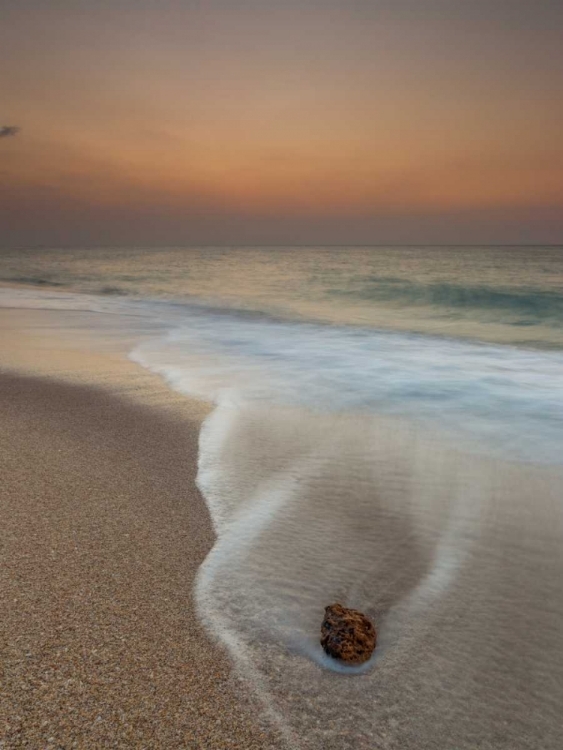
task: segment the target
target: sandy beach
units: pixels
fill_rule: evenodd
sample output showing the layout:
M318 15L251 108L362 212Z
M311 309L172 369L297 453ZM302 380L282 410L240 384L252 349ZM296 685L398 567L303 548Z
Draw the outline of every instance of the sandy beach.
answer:
M563 750L563 157L562 120L563 0L308 2L19 0L2 5L0 28L1 101L0 140L0 750ZM334 625L335 605L361 613Z
M39 313L2 311L3 344L0 383L0 607L3 611L0 634L0 748L265 748L281 746L272 731L259 724L257 707L232 672L228 656L203 633L195 613L192 597L194 577L215 539L207 511L194 483L199 425L204 408L171 394L152 376L140 374L133 399L123 394L123 376L139 369L125 360L98 357L97 379L93 353L80 359L70 348L50 354L44 341L41 374L25 374L25 353L33 325L39 325ZM93 376L89 379L85 365L90 358ZM57 369L65 379L53 378Z
M213 312L167 310L159 304L52 293L3 296L0 327L0 748L277 748L286 745L303 750L559 750L563 680L561 514L563 478L556 448L561 444L560 355L424 340L396 365L405 343L395 337L388 346L380 334L352 333ZM368 359L388 365L383 385L410 380L421 388L411 406L432 395L463 426L482 415L478 434L498 436L499 453L465 449L464 438L371 409ZM348 674L325 657L317 639L325 605L338 600L371 616L379 633L376 653L361 674ZM545 464L513 460L520 448L545 458ZM368 405L364 414L350 408L350 394ZM317 397L334 400L334 410L316 409ZM215 342L208 358L201 341Z

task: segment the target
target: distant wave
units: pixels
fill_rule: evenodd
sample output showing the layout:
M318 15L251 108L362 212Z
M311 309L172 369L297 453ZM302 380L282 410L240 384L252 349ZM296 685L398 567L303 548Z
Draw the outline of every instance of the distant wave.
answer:
M378 277L369 279L359 289L331 289L329 293L335 296L343 295L368 300L416 305L429 305L447 308L480 309L491 311L502 311L539 320L563 321L563 292L523 288L516 289L493 287L482 285L465 285L442 282L425 284L392 277Z
M110 285L105 285L98 289L97 293L104 295L126 295L127 291L119 287Z
M128 290L113 284L104 284L100 286L95 286L95 278L87 280L85 284L83 279L75 280L71 283L63 280L56 279L51 276L45 275L19 275L13 276L8 274L6 275L0 275L0 282L29 285L48 288L51 287L57 288L64 287L74 288L80 290L81 286L85 287L82 291L92 294L97 294L106 296L117 295L125 296L129 294Z
M44 275L38 276L28 275L30 276L24 276L20 275L16 276L4 275L6 276L0 276L0 281L38 286L46 286L57 287L64 286L64 282L55 280Z

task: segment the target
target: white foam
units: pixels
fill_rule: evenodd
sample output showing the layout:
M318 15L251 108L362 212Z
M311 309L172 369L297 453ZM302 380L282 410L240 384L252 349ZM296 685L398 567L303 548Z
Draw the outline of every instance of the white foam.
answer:
M561 464L563 436L563 355L358 329L283 322L180 306L111 299L103 302L103 312L135 314L152 325L157 335L134 348L130 358L164 377L176 391L213 400L217 406L201 429L198 484L207 502L218 538L199 573L195 598L203 621L226 647L291 746L307 748L416 748L431 745L438 732L460 750L483 744L502 726L498 747L509 750L524 732L531 746L558 747L548 739L558 720L549 713L552 698L563 699L563 644ZM317 639L325 605L337 600L367 612L377 622L379 643L375 658L358 670L343 669L323 654ZM523 459L552 466L525 469L505 459Z

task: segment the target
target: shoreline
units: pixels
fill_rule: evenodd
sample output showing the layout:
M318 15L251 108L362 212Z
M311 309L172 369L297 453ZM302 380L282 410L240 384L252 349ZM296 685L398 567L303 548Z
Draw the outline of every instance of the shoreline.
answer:
M378 331L383 333L419 336L425 338L479 345L505 347L544 352L563 351L563 341L559 337L542 340L530 338L522 332L522 327L513 323L468 321L461 327L453 328L439 316L434 320L428 318L426 327L421 327L417 324L413 327L414 321L418 320L414 312L411 322L399 325L396 317L397 309L393 308L386 312L381 309L380 313L383 317L377 322L369 321L362 316L345 320L326 314L320 314L318 309L303 310L303 315L296 311L292 314L278 316L269 312L250 308L249 312L283 323L312 323L316 325L330 327L336 325ZM0 280L0 289L27 291L36 293L80 295L111 299L111 295L105 295L99 291L39 284L12 282ZM11 308L5 307L0 310L23 310L27 308Z
M0 475L10 478L0 489L0 547L5 547L7 564L0 563L0 605L9 611L0 661L8 665L9 691L0 701L0 726L10 727L8 747L64 747L277 748L285 745L335 750L383 747L418 750L435 746L436 733L458 748L471 748L558 747L562 630L560 499L563 477L559 467L510 463L498 457L476 455L408 423L350 412L324 414L257 403L241 410L220 402L198 438L201 422L211 406L182 396L126 357L132 345L152 334L149 327L75 311L0 311L0 365L12 371L0 384ZM372 615L381 638L376 667L353 679L322 668L315 638L324 606L336 600ZM197 459L207 506L194 485ZM197 575L197 602L206 633L195 614L193 583ZM209 509L220 537L215 544Z
M0 746L4 748L32 747L147 748L280 748L284 746L274 729L261 722L259 705L234 673L228 654L208 637L198 620L193 600L193 581L215 538L208 510L195 485L199 428L210 407L170 391L160 379L117 354L86 352L61 344L56 337L43 340L43 358L33 348L34 326L40 322L38 311L23 311L14 317L0 316L4 336L0 372L0 537L3 559L0 568L0 601L5 615L1 631ZM27 363L35 356L39 361L34 373Z

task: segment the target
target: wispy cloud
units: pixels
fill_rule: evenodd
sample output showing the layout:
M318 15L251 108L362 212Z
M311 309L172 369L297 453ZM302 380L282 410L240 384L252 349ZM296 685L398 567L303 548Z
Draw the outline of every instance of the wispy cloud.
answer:
M17 135L20 130L19 126L13 126L7 125L5 126L0 126L0 138L4 138L13 136Z

